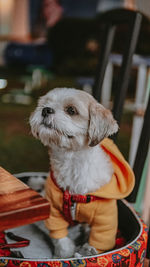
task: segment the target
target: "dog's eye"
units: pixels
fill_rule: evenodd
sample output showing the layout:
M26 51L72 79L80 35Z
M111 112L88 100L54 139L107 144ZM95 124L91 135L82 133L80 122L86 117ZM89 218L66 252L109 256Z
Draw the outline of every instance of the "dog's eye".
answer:
M68 108L67 106L65 110L69 115L74 116L72 115L77 115L78 113L75 107L73 106L68 106Z

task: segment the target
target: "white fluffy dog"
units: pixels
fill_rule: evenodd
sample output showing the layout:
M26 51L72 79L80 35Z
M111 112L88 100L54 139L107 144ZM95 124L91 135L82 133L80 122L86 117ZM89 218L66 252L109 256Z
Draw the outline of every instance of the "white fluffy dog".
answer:
M30 118L32 133L36 138L40 139L43 144L48 147L50 158L50 166L52 166L53 172L57 184L63 191L68 190L70 194L79 194L84 195L90 192L94 192L106 184L110 182L113 172L113 168L108 155L105 152L98 144L106 137L118 132L118 126L110 111L105 108L95 100L92 96L85 92L79 90L67 88L56 88L41 97L35 110ZM53 238L53 242L55 246L55 255L62 257L69 257L74 255L75 251L75 247L72 241L66 236L62 238ZM86 255L95 254L97 251L88 244L84 248L84 252Z

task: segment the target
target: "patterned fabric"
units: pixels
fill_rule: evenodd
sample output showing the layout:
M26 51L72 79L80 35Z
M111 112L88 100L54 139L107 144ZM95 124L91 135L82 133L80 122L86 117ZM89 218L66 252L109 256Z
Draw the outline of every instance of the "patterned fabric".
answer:
M138 237L132 242L129 245L117 250L103 254L99 256L80 259L60 260L49 260L39 261L22 259L22 260L15 258L11 258L4 256L1 250L0 251L0 263L0 267L99 267L97 266L106 267L134 267L140 267L144 266L144 260L146 251L147 239L147 232L148 230L146 225L142 223L141 229L142 231L139 237ZM0 241L3 245L5 239L3 233L1 233L0 236Z

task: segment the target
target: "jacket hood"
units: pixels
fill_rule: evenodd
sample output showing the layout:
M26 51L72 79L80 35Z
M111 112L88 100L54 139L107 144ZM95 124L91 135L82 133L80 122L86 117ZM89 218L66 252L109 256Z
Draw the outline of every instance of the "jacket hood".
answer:
M110 182L102 187L98 190L95 192L90 194L90 195L94 195L99 197L111 199L121 199L127 197L132 191L134 187L135 181L134 174L131 168L117 147L113 142L111 139L105 138L100 144L101 147L110 158L111 159L114 170L114 174L113 174Z

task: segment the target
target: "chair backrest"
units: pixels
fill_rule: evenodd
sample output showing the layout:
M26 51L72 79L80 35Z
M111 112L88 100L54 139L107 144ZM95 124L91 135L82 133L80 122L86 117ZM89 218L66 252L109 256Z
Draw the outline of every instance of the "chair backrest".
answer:
M124 44L123 58L118 79L118 82L116 90L116 94L114 99L113 112L115 118L118 122L120 124L121 117L124 103L128 86L131 67L132 65L132 57L135 51L136 46L140 29L142 19L142 15L137 12L125 9L119 9L113 10L103 13L99 18L100 22L104 24L105 29L104 34L101 38L101 47L98 64L95 82L93 89L93 96L100 102L101 95L104 76L109 57L116 32L117 28L122 24L127 24L128 29L125 46Z
M128 28L125 45L122 54L123 59L120 68L120 72L118 76L118 81L113 102L113 106L112 111L115 118L118 122L120 124L122 114L128 86L129 82L130 75L130 71L132 66L132 58L135 51L139 33L142 19L142 15L138 12L133 11L125 9L118 9L106 12L100 16L100 22L104 24L105 29L103 35L101 39L101 47L97 69L94 87L93 88L93 95L99 102L101 98L102 89L105 72L107 66L113 43L117 29L121 24L126 24ZM150 131L150 125L149 121L150 113L150 100L149 100L145 114L144 119L143 127L136 155L133 169L136 177L136 182L134 190L128 198L129 202L134 202L137 194L144 165L148 150L149 145ZM116 139L115 135L112 139Z

